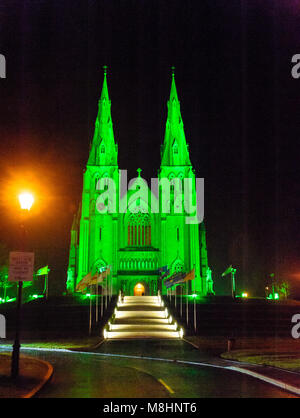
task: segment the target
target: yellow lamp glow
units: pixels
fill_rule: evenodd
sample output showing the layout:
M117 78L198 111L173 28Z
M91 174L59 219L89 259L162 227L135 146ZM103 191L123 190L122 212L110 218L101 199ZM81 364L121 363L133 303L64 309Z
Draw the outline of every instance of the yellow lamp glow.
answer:
M17 197L19 197L19 201L20 203L21 209L26 210L30 210L34 201L34 198L32 194L28 193L22 193Z

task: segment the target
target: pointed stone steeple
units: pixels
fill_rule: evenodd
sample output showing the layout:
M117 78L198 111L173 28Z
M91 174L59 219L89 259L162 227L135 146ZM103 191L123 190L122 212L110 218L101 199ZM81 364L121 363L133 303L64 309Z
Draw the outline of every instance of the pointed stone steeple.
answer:
M170 96L169 100L167 104L168 108L168 114L166 126L164 142L161 149L161 166L191 166L188 148L185 137L184 129L180 109L180 103L178 99L177 91L175 82L174 67L172 67L172 78Z
M111 115L111 102L109 98L107 83L107 67L104 65L104 78L103 85L98 107L98 113L95 125L95 130L88 162L88 165L113 166L117 166L117 159L118 153L117 146L114 140L113 125Z

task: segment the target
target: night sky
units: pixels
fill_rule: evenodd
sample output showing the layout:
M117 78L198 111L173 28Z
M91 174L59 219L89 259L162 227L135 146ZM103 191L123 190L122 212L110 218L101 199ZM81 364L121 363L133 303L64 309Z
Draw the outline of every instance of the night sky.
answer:
M160 162L160 146L163 141L171 79L171 65L176 67L175 74L182 115L192 163L198 177L205 177L205 217L209 263L212 269L216 292L229 291L229 278L221 280L220 275L231 262L237 269L238 288L262 296L268 273L275 273L277 278L290 281L294 296L300 297L300 195L299 190L300 80L291 77L291 57L300 52L300 1L252 0L148 1L2 0L0 6L0 51L7 59L7 79L0 79L0 220L0 239L10 250L18 247L18 215L15 195L20 187L29 187L35 192L37 200L28 223L28 246L36 251L37 264L48 263L52 270L49 279L51 293L64 290L67 269L70 225L82 193L82 175L88 156L103 78L102 65L108 65L108 80L115 137L119 147L119 167L129 171L129 178L135 176L137 167L141 167L144 178L156 177Z

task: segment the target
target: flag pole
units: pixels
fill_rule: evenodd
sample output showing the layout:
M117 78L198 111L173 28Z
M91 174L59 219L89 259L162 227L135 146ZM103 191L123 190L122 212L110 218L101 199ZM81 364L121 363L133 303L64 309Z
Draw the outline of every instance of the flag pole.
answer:
M188 324L189 317L188 306L188 280L186 283L186 316L187 326Z
M110 302L111 298L111 283L110 272L108 275L108 302Z
M101 287L101 319L103 316L103 284Z
M231 272L231 276L232 288L232 298L235 299L235 275L236 269L233 268Z
M48 300L48 270L47 268L46 281L46 300Z
M196 296L194 296L194 328L196 334ZM194 289L193 293L196 294L196 287L195 278L195 274L194 274L194 278L193 285ZM194 273L195 273L195 263L193 266Z
M194 324L195 334L196 332L196 327L197 329L196 322L196 298L194 295Z
M108 279L106 276L105 290L106 290L105 294L106 292L105 299L105 309L107 309L108 299L108 292L107 294L108 288Z
M182 285L180 285L181 292L180 303L180 315L182 318Z
M174 286L175 294L174 292L175 304L175 310L176 308L176 286Z
M90 297L89 312L89 335L91 335L92 318L92 305L91 290L91 284L89 287L90 293Z
M95 291L96 295L96 324L98 321L98 283L96 283L96 293ZM96 282L98 280L98 276L97 278Z
M111 289L111 298L112 300L113 292L113 281L112 278L113 280L111 268L110 270L110 275Z

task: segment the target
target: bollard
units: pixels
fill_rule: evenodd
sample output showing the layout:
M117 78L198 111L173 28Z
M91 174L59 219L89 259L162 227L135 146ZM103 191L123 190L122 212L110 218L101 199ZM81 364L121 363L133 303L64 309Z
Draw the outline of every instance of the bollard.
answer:
M6 320L4 316L5 315L0 314L0 339L5 339L6 337Z
M234 349L235 343L235 339L233 338L229 338L227 341L227 350L228 352Z

